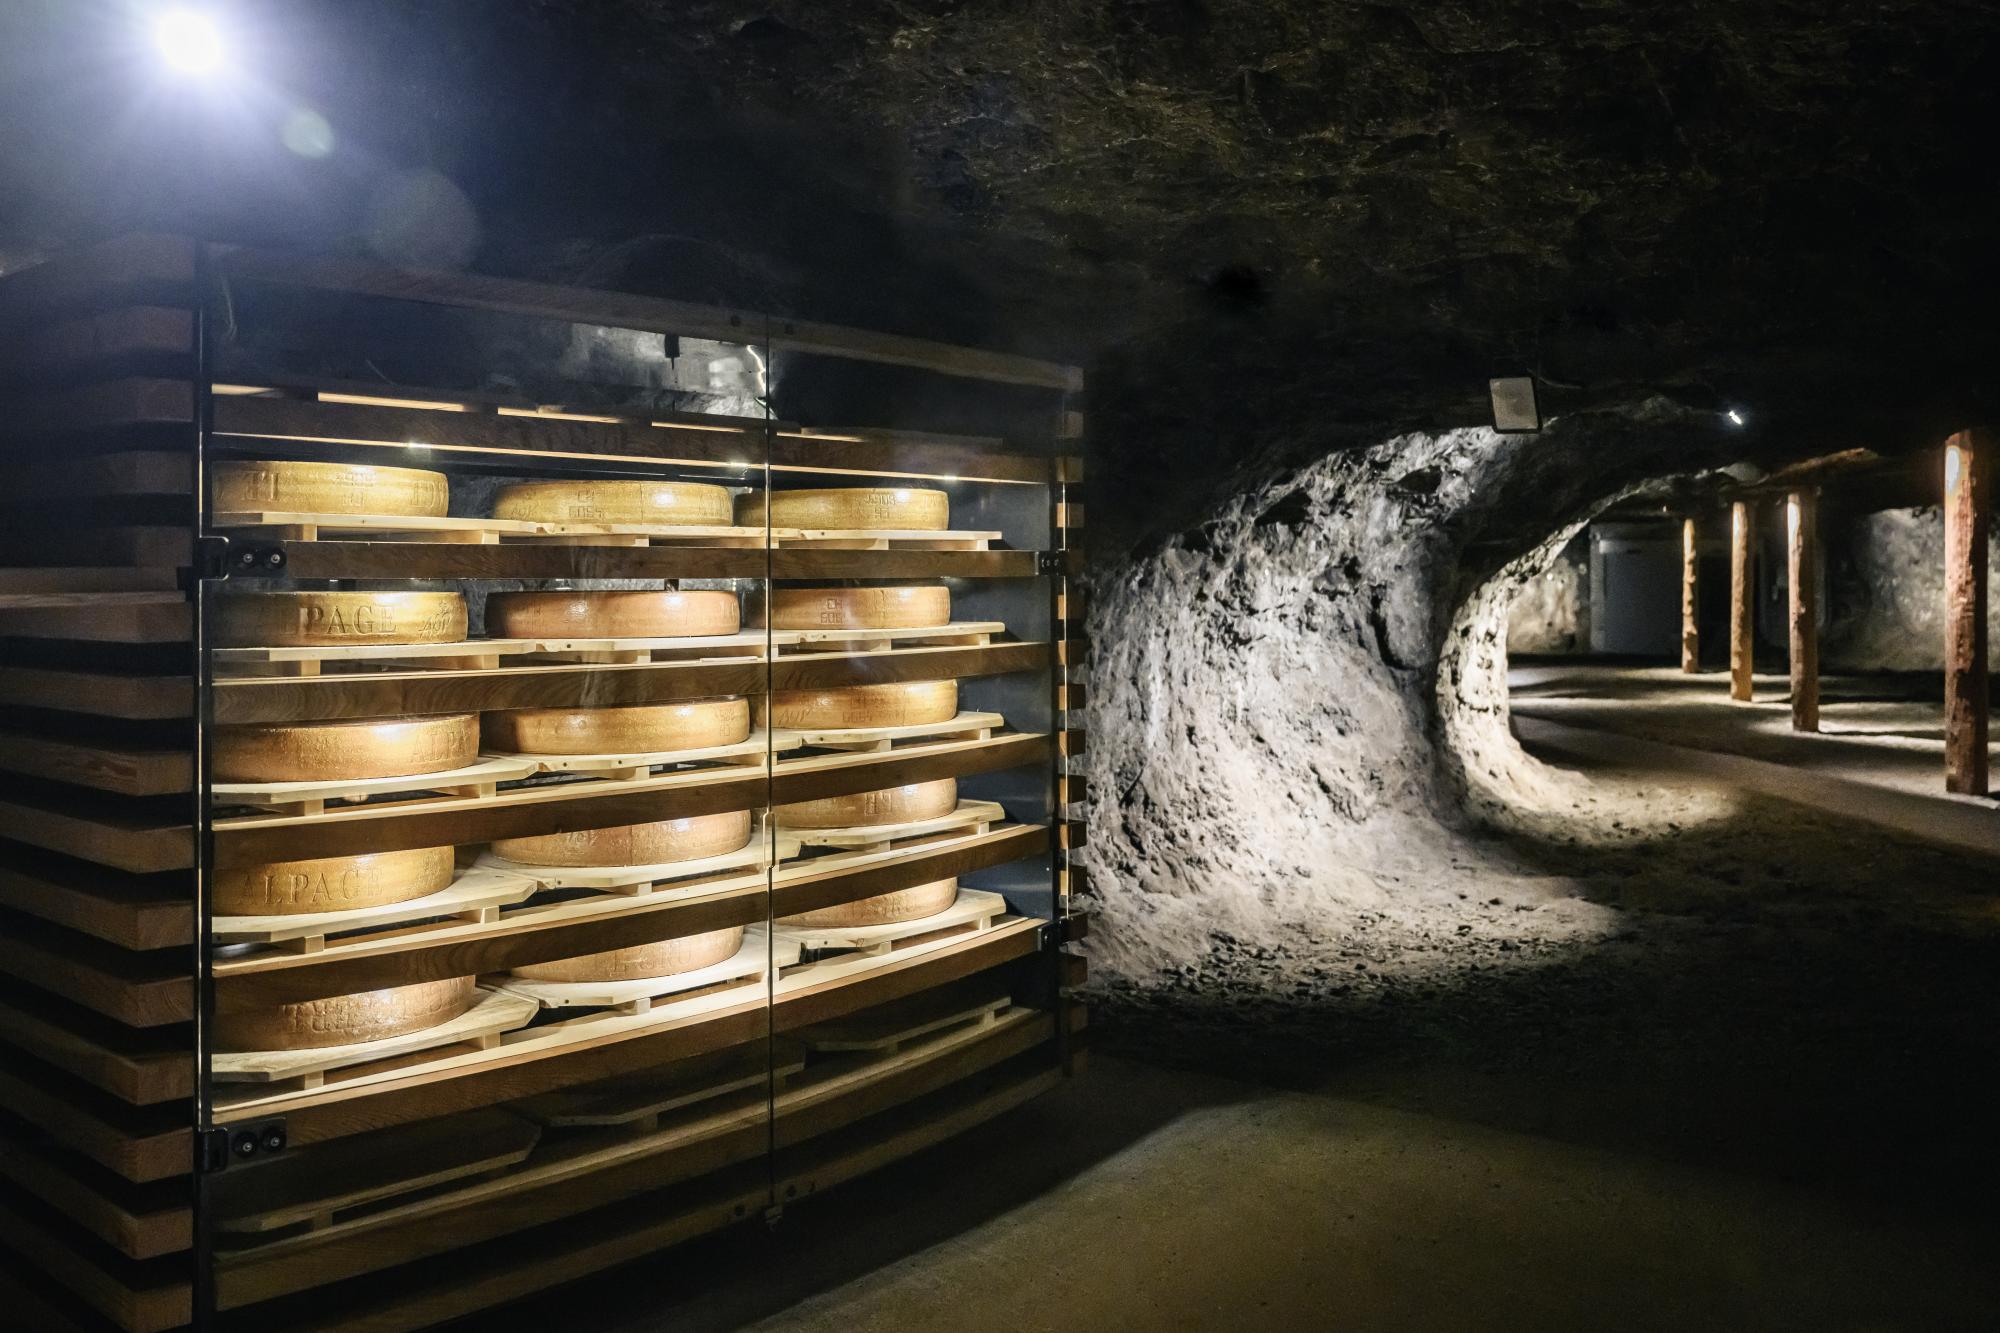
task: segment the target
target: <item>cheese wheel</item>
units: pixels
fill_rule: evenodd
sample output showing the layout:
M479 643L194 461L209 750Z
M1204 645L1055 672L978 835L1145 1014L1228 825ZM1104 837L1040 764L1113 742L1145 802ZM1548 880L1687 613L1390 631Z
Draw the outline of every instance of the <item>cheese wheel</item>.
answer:
M307 1001L266 1005L253 1009L219 1012L214 1023L217 1049L232 1051L280 1051L324 1048L400 1036L445 1023L466 1012L476 996L475 978L467 976Z
M222 461L211 466L213 509L217 512L290 512L349 516L442 517L448 510L448 483L445 474L427 470L346 463L285 461Z
M949 624L951 617L950 590L944 587L920 586L841 588L775 588L770 592L771 627L781 630L851 629L907 629L930 628Z
M734 956L742 946L746 928L738 926L689 936L516 968L513 975L526 979L557 982L610 982L671 976L720 963Z
M493 593L486 603L486 624L488 636L510 638L660 638L735 634L741 627L741 605L735 592L714 590L684 591L641 591L566 591Z
M495 500L494 517L542 522L685 526L728 526L732 520L731 492L718 485L667 481L601 480L597 481L552 481L517 483L501 488Z
M939 490L900 488L842 488L771 491L769 522L773 528L828 530L943 530L949 528L949 504L946 492ZM747 526L763 526L765 519L764 492L752 491L736 498L737 523Z
M420 775L466 767L476 760L479 748L479 719L476 713L350 721L219 726L212 731L213 779L219 782L337 781Z
M273 647L443 643L464 641L469 626L465 597L458 592L378 592L312 591L308 592L262 592L218 597L214 603L213 642L220 647Z
M234 916L284 915L361 909L409 901L445 889L455 878L454 847L447 846L279 862L215 872L212 893L213 910L217 915Z
M657 865L721 855L746 847L752 833L751 813L745 810L597 829L495 840L491 846L494 854L519 863L538 866L578 868Z
M949 815L957 806L957 783L950 778L775 806L772 814L779 827L805 829L868 827L908 823Z
M949 909L957 898L957 882L955 877L779 919L781 925L809 928L852 928L900 923L937 915Z
M773 692L771 709L774 727L810 730L892 727L947 722L958 714L958 688L956 680L902 682Z
M628 754L690 750L733 744L748 739L751 715L746 699L730 698L673 704L515 710L485 714L484 729L487 745L501 752L560 755Z

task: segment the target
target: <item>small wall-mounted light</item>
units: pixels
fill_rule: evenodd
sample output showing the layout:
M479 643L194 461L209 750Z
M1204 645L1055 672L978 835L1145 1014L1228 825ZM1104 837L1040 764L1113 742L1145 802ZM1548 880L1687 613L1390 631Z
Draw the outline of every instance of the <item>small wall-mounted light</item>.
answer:
M226 59L227 49L222 32L211 15L190 9L173 9L159 16L153 24L154 43L164 63L178 73L193 75L212 73L221 67Z
M1542 426L1537 397L1535 379L1531 376L1489 378L1489 391L1494 429L1498 434L1538 432Z
M1962 450L1956 445L1948 445L1945 451L1945 490L1948 495L1955 494L1958 489L1963 470Z
M1725 414L1730 423L1740 428L1746 424L1746 417L1740 409L1730 407Z

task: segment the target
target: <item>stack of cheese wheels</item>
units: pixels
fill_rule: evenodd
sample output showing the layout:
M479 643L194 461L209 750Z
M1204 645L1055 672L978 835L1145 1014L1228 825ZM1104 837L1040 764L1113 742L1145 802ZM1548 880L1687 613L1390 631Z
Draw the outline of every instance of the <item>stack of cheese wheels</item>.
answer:
M818 530L935 531L949 529L949 500L942 490L899 488L840 488L773 491L769 493L769 524L774 528ZM751 491L736 498L736 517L739 525L762 526L765 521L765 491Z
M782 630L825 630L829 629L902 630L939 627L951 622L951 600L948 588L919 585L839 588L773 588L769 596L771 628Z
M958 714L958 689L956 680L900 682L773 692L771 704L772 726L809 731L898 727L948 722Z
M737 926L674 939L515 968L514 975L531 980L558 982L609 982L667 977L722 963L736 954L742 945L746 928Z
M220 597L214 602L213 641L218 647L279 647L456 643L467 638L468 616L464 596L456 592L402 591L376 592L334 591L260 592Z
M735 634L741 627L741 605L735 592L712 590L668 591L614 590L610 591L561 591L493 593L486 604L486 629L491 637L557 639L592 638L670 638Z
M477 759L479 744L479 714L468 713L348 721L220 726L213 730L213 779L219 782L327 782L422 775L467 767Z
M957 897L957 882L954 877L779 919L782 925L818 929L844 929L903 923L937 915L951 908Z
M731 493L719 485L667 481L601 480L597 481L554 481L518 483L502 488L495 500L495 517L540 522L667 526L728 526L732 519Z
M464 1014L475 997L475 978L469 976L400 986L315 1000L262 1006L254 1009L220 1011L216 1017L215 1038L218 1048L231 1051L280 1051L313 1049L382 1040L437 1026Z
M801 829L834 829L905 824L942 817L957 809L957 785L954 777L775 806L772 815L778 827Z
M424 897L448 887L455 877L454 847L445 846L269 863L215 871L212 895L213 911L220 916L292 915L353 910L389 905Z
M494 749L510 753L561 755L647 754L695 750L734 744L748 739L751 715L747 701L741 697L670 704L514 710L485 714L484 727L487 743Z
M491 846L494 854L520 864L566 868L653 866L723 855L744 848L752 837L752 820L749 810L686 817L631 825L496 840Z
M212 508L219 513L282 512L347 516L442 517L448 510L448 484L445 474L426 470L345 463L281 461L221 461L212 466Z

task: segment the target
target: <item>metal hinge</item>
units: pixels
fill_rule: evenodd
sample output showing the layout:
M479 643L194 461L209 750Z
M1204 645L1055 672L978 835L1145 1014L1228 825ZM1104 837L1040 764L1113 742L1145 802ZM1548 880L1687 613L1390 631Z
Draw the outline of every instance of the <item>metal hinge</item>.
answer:
M1066 553L1061 550L1041 550L1036 553L1036 576L1056 576L1065 573Z
M191 592L195 581L220 581L233 577L275 577L284 574L287 560L283 546L272 543L233 542L223 534L202 534L195 539L192 565L182 571L182 589Z
M289 1141L286 1121L278 1118L235 1127L218 1126L194 1131L194 1165L196 1173L207 1174L223 1171L231 1164L275 1155L284 1151Z

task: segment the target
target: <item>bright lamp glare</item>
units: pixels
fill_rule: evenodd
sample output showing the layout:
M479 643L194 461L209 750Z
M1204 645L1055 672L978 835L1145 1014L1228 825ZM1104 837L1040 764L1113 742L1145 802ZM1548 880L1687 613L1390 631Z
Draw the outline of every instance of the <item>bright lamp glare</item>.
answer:
M211 73L223 64L225 49L220 31L210 16L189 10L172 10L160 17L154 25L155 43L164 62L175 71L186 74Z
M1727 411L1727 416L1730 422L1739 427L1745 424L1745 418L1743 414L1740 410L1733 408Z

